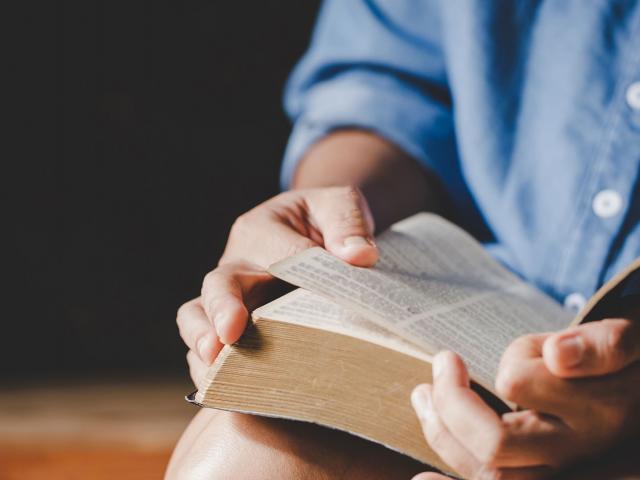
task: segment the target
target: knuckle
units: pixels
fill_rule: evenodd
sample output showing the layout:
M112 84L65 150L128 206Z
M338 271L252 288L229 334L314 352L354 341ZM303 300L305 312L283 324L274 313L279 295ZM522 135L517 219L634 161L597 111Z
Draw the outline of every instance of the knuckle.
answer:
M538 411L532 410L524 410L519 412L515 420L510 420L509 424L511 428L517 431L528 431L535 430L538 425L540 425L541 419L541 415Z
M184 317L185 316L178 316L176 320L176 323L180 337L185 341L187 336L185 331L186 327L186 323Z
M260 220L269 209L265 207L263 203L246 212L238 216L232 223L229 233L229 240L226 245L236 240L240 240L255 233L256 230L260 224Z
M240 225L254 228L261 218L264 219L266 215L277 214L279 212L295 211L298 206L306 204L304 203L315 196L315 189L309 190L298 190L281 192L253 208L239 217Z
M219 296L215 296L208 299L205 305L205 311L211 322L215 321L216 314L221 308L223 301L223 297Z
M190 350L185 354L186 361L189 367L192 368L193 366L194 359L195 353L191 350Z
M429 426L426 433L427 440L429 444L436 452L441 451L444 447L446 443L446 437L447 433L439 422L435 423Z
M518 399L521 398L526 386L527 378L521 371L511 366L501 369L497 375L495 385L497 393L503 398L517 402Z
M188 303L184 303L177 309L176 316L176 323L177 323L179 327L183 321L186 315L187 310L189 306L189 304Z
M605 353L609 358L612 363L617 364L624 361L629 347L626 340L627 329L625 324L615 324L610 326L607 333L604 348L606 349Z
M358 228L364 226L364 216L361 210L358 206L352 206L344 210L340 211L337 215L336 223L341 227L345 228L354 227Z
M214 279L216 274L214 269L206 274L203 280L201 288L201 297L205 300L207 297L210 290L210 285ZM207 301L203 301L203 304L206 304L206 302Z
M242 235L242 233L246 231L250 222L250 213L246 212L235 219L231 227L230 232L230 236Z
M608 330L606 346L612 349L616 349L623 346L625 333L625 329L622 325L616 324L612 324Z
M518 353L532 349L536 343L537 338L538 339L539 335L535 334L526 334L514 340L507 350L512 354Z
M516 339L510 343L501 356L499 368L499 372L510 366L522 356L522 351L528 349L529 341L527 336L523 336Z
M190 323L193 316L195 306L194 300L182 304L178 309L176 316L176 322L180 336L186 341Z
M234 267L227 264L227 265L218 267L206 274L203 280L201 288L201 294L203 306L208 305L213 295L217 292L220 281L224 279L226 272Z

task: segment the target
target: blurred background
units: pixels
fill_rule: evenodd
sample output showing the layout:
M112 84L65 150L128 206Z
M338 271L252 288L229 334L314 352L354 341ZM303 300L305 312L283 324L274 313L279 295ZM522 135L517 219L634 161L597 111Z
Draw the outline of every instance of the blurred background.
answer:
M6 91L5 112L11 120L9 156L5 160L1 195L9 214L3 241L8 266L3 328L0 338L0 478L160 478L173 444L195 410L182 399L191 387L175 322L176 307L198 294L202 277L217 261L233 218L278 191L278 169L290 127L281 108L281 93L288 73L307 45L318 2L285 0L254 2L192 1L174 2L50 2L40 5L18 1L20 25L5 44L11 49L4 65L12 86Z

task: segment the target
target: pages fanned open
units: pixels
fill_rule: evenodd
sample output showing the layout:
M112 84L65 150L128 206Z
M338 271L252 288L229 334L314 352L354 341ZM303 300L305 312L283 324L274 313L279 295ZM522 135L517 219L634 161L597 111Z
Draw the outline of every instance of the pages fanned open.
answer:
M419 383L431 383L431 356L442 349L454 350L463 357L478 388L497 409L506 406L492 396L494 380L502 353L514 339L524 334L564 329L572 323L573 316L550 298L516 276L491 257L476 240L461 229L436 215L423 213L401 221L376 238L381 257L374 268L352 267L318 246L270 266L269 273L299 288L252 312L253 322L237 344L225 347L208 372L204 387L195 396L195 403L209 407L312 422L357 434L448 472L447 466L428 448L409 402L410 391ZM599 290L573 324L585 319L621 291L625 282L639 272L640 258Z

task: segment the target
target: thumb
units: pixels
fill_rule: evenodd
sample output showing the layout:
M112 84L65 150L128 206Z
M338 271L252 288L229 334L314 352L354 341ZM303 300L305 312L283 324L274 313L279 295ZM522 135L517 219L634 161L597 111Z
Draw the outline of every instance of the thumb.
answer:
M359 189L355 187L338 187L327 189L318 190L314 196L309 198L308 205L311 220L315 223L323 237L324 247L330 252L340 258L356 266L373 266L380 256L373 240L374 225L373 218L366 200Z
M543 345L543 358L548 369L555 375L562 377L579 377L603 375L616 372L636 361L640 360L640 323L627 319L607 319L599 321L592 322L551 335L545 341Z

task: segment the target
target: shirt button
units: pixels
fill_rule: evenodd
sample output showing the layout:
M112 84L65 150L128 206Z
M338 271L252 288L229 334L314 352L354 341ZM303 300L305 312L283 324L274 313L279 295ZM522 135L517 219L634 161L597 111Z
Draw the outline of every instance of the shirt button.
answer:
M575 313L577 313L585 306L586 302L586 298L580 293L575 292L570 294L565 298L564 303L565 308Z
M628 88L626 92L626 99L628 104L632 109L636 110L640 110L640 80L631 84Z
M605 189L596 194L593 200L592 207L595 214L602 218L608 218L614 216L620 212L623 204L623 200L619 193L614 190L609 189Z

